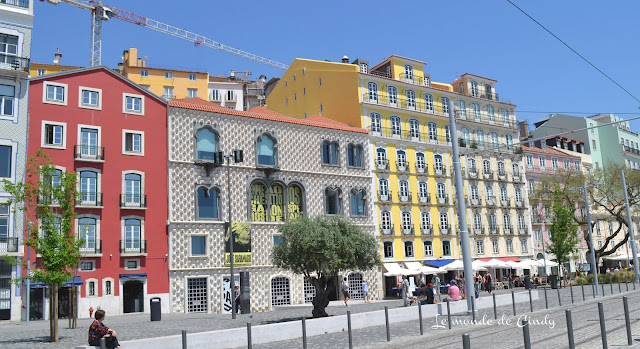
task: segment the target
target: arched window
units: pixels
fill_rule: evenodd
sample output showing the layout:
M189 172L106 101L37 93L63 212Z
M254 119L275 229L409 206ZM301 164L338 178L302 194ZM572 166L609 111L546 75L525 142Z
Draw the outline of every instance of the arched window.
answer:
M442 110L442 114L448 114L449 110L449 98L447 97L441 97Z
M109 280L105 282L105 295L111 295L112 293L112 282Z
M498 137L497 133L493 132L490 133L491 142L493 147L497 147L498 145Z
M420 127L419 121L416 119L411 119L409 120L410 132L410 137L413 139L420 139L420 130L419 125Z
M516 188L515 191L515 199L517 202L521 202L522 200L522 192L520 188Z
M406 93L407 104L407 108L411 109L415 109L416 107L416 96L415 91L411 90L407 90Z
M413 66L408 64L406 65L404 65L404 79L411 81L413 81Z
M449 223L448 214L445 212L441 212L439 216L440 224L440 228L443 229L448 229L449 227Z
M382 148L378 148L377 150L376 148L376 161L379 166L385 166L388 164L386 152L386 149Z
M218 151L219 139L218 134L206 127L201 129L196 132L196 159L201 160L214 161L214 154Z
M381 227L384 233L390 233L391 227L391 215L389 211L381 211Z
M502 109L501 112L503 121L503 125L508 126L509 126L509 113L507 109Z
M370 113L371 129L372 132L381 132L381 115L378 113L372 112L374 113Z
M471 92L472 96L477 97L479 96L478 85L476 81L472 80L471 81Z
M418 186L419 192L418 190L419 198L422 200L420 201L428 200L428 195L429 197L428 190L428 186L427 182L421 181L422 182L418 182Z
M374 82L369 82L368 85L369 98L369 102L372 102L377 103L378 101L378 85Z
M493 198L494 196L494 194L492 186L488 185L486 187L486 194L488 198Z
M284 221L284 189L282 185L278 184L272 184L269 189L269 200L268 202L271 222L279 222Z
M500 188L500 197L502 201L504 201L508 200L508 192L506 187L502 186Z
M80 171L80 189L81 203L84 205L98 205L97 181L98 175L95 171Z
M463 141L465 146L469 145L470 137L470 133L468 128L464 127L461 129L462 137L461 137Z
M362 159L363 147L360 145L349 144L348 147L348 166L361 168L362 166Z
M401 218L402 230L404 234L410 234L412 230L412 219L410 210L409 212L404 211L402 212L401 213Z
M471 191L471 199L476 200L479 198L479 194L478 187L475 185L473 185L470 187Z
M519 165L517 163L513 163L512 165L513 175L515 176L519 176Z
M408 197L409 195L409 182L406 180L400 180L399 183L399 196L404 197Z
M444 169L444 165L442 155L438 154L435 154L434 157L434 169L436 173L441 174L443 174L442 173Z
M508 151L509 150L513 150L513 137L510 135L505 135L505 139Z
M338 165L339 153L339 146L337 142L332 142L325 140L322 144L322 154L323 164L334 165Z
M433 252L433 242L429 240L425 240L423 243L424 249L424 256L427 257L431 257L434 255Z
M490 174L491 174L491 165L489 160L485 159L484 161L483 159L483 173Z
M391 134L394 135L400 136L402 132L401 127L401 121L400 117L396 116L392 116L390 117L391 127Z
M257 182L251 185L251 195L252 221L267 221L267 217L266 212L267 208L266 195L266 188L264 184L259 182Z
M403 150L397 150L397 163L396 163L398 167L405 167L408 165L407 160L406 152Z
M487 110L488 120L490 123L494 123L495 121L495 117L494 108L491 106L487 106Z
M141 221L138 219L126 219L125 223L124 251L139 252L141 251Z
M389 104L394 105L394 106L397 105L398 97L397 88L394 86L388 86L387 89Z
M452 142L451 141L451 133L450 124L449 126L448 124L444 126L445 136L445 141L448 143Z
M477 145L480 147L484 147L485 143L485 139L484 132L481 130L477 130L476 133L476 137Z
M499 176L504 176L506 175L506 171L504 162L500 161L498 163L498 172Z
M481 118L480 108L479 104L475 103L473 103L472 106L473 110L474 120L479 121Z
M494 214L490 214L488 215L489 221L489 226L492 232L496 232L495 231L497 227L497 224L496 215Z
M437 187L437 196L439 199L443 199L446 198L446 188L444 183L437 183L436 189Z
M475 213L474 216L474 229L479 230L483 229L482 228L482 217L480 213Z
M434 112L434 98L432 94L425 93L424 96L425 104L425 108L427 112Z
M464 118L466 118L466 104L464 100L459 100L459 104L458 109L459 113L459 117Z
M303 194L302 187L295 184L291 184L287 189L287 211L289 220L295 220L303 215Z
M140 206L142 202L141 197L141 175L132 173L126 173L125 176L125 197L124 203L126 207L135 207Z
M379 193L380 196L388 196L389 194L389 183L387 179L379 179L378 185Z
M430 141L434 141L437 142L438 138L438 132L437 124L434 122L428 122L427 127L428 125L428 136Z
M491 85L487 84L485 84L484 89L485 97L490 100L493 99L492 89Z
M476 168L476 160L473 158L468 158L468 165L470 169L471 170L475 170Z
M421 226L423 230L427 229L431 229L431 220L430 213L428 212L421 212Z
M274 138L273 138L267 134L263 134L258 138L257 145L258 161L258 165L269 166L276 166L277 162L276 142Z
M338 188L326 188L324 197L325 209L325 214L342 214L342 205L341 190Z
M416 168L417 172L425 172L426 170L426 165L425 154L423 153L418 152L417 154L416 152Z
M216 188L199 187L197 190L197 219L219 219L219 190Z
M80 251L89 252L95 252L96 248L96 229L97 225L96 223L96 219L88 217L83 217L78 219L78 240L82 241L82 245L80 247Z
M352 216L365 216L365 194L364 190L359 190L353 189L350 193L350 211Z

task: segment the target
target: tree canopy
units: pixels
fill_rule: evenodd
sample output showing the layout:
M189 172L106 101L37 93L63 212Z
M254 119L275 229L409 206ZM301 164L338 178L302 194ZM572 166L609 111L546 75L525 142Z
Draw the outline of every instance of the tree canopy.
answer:
M579 241L578 234L578 225L575 219L574 210L570 207L566 207L559 188L557 185L554 191L555 199L553 205L553 219L552 224L549 230L549 238L550 242L547 246L548 251L554 254L561 267L567 261L569 256L577 251L576 247Z

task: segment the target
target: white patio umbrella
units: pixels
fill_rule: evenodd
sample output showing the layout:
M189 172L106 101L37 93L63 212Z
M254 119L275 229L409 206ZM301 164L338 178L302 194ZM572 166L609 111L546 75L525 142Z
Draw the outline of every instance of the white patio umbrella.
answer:
M478 260L476 260L472 262L472 269L478 271L485 271L488 269L484 266L486 266L486 262Z
M457 271L464 270L464 264L462 260L457 260L453 262L448 264L441 268L447 271ZM475 267L472 261L472 270L481 270L485 272L486 268L478 265L476 263Z
M486 262L485 267L490 268L509 268L510 266L505 262L494 258Z
M527 269L533 269L542 266L539 262L531 259L524 259L519 262L520 268Z
M558 263L547 259L546 261L546 265L547 267L551 267L558 266ZM545 264L545 259L540 259L536 261L541 265L539 266L544 266Z

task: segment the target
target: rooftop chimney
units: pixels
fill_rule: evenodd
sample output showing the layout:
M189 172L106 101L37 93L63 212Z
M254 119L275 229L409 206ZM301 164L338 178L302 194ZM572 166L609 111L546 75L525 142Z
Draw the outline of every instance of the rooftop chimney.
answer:
M55 56L53 63L54 61L55 65L60 65L60 63L62 55L59 50L59 48L57 48L55 53L54 54L54 58Z
M349 63L349 59L348 56L344 55L346 56L343 56L342 61L342 63Z

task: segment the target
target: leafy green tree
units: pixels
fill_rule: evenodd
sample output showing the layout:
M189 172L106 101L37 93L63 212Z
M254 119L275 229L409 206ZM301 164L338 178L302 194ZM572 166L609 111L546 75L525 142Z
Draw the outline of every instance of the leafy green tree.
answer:
M312 314L315 318L328 316L325 310L329 302L328 296L335 288L335 276L343 271L352 270L369 270L381 264L380 258L379 245L375 237L363 231L357 226L343 218L318 216L311 219L304 217L286 223L278 228L282 235L282 242L274 247L272 258L275 266L286 269L305 276L310 280L316 290Z
M62 171L57 173L55 168L46 154L41 149L35 158L28 158L25 183L14 184L4 180L4 189L11 194L12 198L8 205L14 204L14 210L20 210L24 212L26 223L26 232L25 245L32 249L41 257L37 267L31 269L31 274L14 280L17 284L27 277L34 282L39 282L48 284L50 288L49 296L50 310L50 340L54 342L59 340L58 329L58 290L61 285L73 277L80 255L79 249L83 242L76 239L72 229L72 223L75 216L76 184L76 173ZM27 268L26 262L13 259L13 263L23 263L23 268Z
M555 197L553 204L553 217L552 224L549 230L549 238L550 242L547 246L548 251L554 254L559 264L560 271L571 254L577 252L576 246L579 242L578 233L578 225L575 219L575 214L573 210L565 206L559 187L556 186L554 191Z

